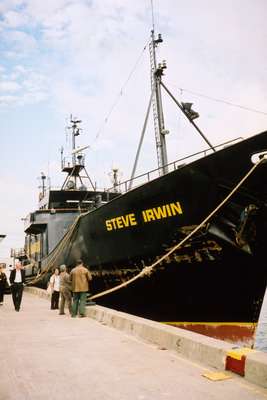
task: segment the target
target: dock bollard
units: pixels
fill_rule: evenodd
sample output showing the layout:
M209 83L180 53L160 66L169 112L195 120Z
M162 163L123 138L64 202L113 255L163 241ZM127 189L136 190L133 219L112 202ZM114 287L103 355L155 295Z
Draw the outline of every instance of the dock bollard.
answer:
M252 349L248 348L238 348L227 352L225 369L236 373L242 376L245 376L245 367L246 357L249 352L253 351Z

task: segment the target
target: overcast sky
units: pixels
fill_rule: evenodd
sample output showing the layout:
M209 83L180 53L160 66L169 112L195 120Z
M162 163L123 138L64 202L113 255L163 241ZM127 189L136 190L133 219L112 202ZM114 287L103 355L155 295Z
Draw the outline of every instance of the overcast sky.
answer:
M0 262L9 255L11 247L24 247L23 218L37 207L39 176L41 171L50 176L52 186L60 185L64 178L60 171L60 146L64 146L66 156L69 149L66 135L70 114L82 120L82 134L77 139L77 145L91 145L86 154L88 173L100 188L112 186L109 173L114 166L119 167L121 180L127 179L131 172L150 94L149 40L152 23L151 0L0 0L0 116L1 120L0 141L1 155L0 184L0 199L1 233L8 236L0 245ZM248 137L267 129L267 27L266 22L267 0L154 0L154 14L155 32L162 34L164 41L158 50L157 61L167 60L164 82L179 101L191 101L201 117L196 121L213 145L238 137ZM167 138L169 162L207 147L201 138L195 133L170 99L163 97L166 127L170 132ZM152 120L150 119L137 172L141 173L156 167L156 153ZM243 108L225 103L240 104Z

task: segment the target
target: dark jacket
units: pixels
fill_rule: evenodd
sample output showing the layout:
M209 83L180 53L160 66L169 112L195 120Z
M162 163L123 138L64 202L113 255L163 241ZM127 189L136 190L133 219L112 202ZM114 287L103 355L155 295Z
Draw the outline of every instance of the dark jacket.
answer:
M16 271L16 269L13 269L10 274L9 281L10 279L10 284L13 284L15 279ZM23 269L19 270L21 271L22 283L26 284L25 283L25 270Z
M5 287L6 286L7 278L5 273L4 272L0 272L0 285L1 287Z

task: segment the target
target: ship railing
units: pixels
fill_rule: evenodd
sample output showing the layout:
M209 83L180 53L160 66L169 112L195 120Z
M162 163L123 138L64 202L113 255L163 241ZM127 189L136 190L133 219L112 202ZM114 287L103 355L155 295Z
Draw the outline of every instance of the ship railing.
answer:
M81 154L77 155L79 156L71 157L65 157L62 159L61 166L62 170L65 168L71 168L76 165L79 165L84 166L85 164L85 156Z
M16 249L12 248L11 251L10 257L15 258L25 257L26 255L26 253L24 248L20 248Z
M107 192L107 189L100 187L96 187L94 191L91 190L84 190L85 192L87 191L93 194L92 195L92 197L94 192L97 194L98 192L101 193ZM91 202L88 200L80 200L82 201L74 200L67 200L68 203L86 203ZM62 187L60 186L50 186L49 189L51 191L61 191L62 189ZM80 190L79 189L75 189L68 192L73 192L75 191L80 192ZM46 206L45 208L44 206L44 210L47 210ZM114 193L114 189L113 187L113 191ZM30 218L29 216L28 218ZM116 190L115 191L116 193Z
M115 189L114 187L107 189L107 193L115 190L121 194L125 193L133 189L153 180L159 177L163 168L164 167L160 167L149 171L143 174L137 176L132 179L127 180L118 184ZM168 172L172 172L184 166L189 162L195 161L212 153L214 151L210 148L208 148L177 160L166 165ZM242 136L231 140L230 140L216 146L212 146L217 150L220 150L236 142L243 140Z

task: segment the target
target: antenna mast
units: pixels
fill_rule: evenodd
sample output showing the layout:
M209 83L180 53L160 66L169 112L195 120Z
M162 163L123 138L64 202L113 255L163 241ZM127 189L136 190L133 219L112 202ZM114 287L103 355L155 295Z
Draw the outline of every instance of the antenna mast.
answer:
M76 163L76 157L75 152L74 152L76 148L75 145L75 138L80 135L80 128L77 126L82 122L81 120L73 119L72 120L72 115L71 117L71 121L70 121L72 125L71 124L72 134L72 162L74 167Z
M158 35L158 39L155 38L153 29L151 32L151 41L149 45L150 54L151 76L151 88L153 95L152 103L153 107L153 114L156 143L157 152L158 166L160 170L160 175L168 174L168 169L167 164L168 164L166 144L165 136L168 132L165 128L164 124L164 120L162 104L161 87L161 79L163 72L166 67L165 60L157 66L156 61L156 48L158 44L163 42L162 38L160 34Z
M92 186L93 190L95 190L95 187L91 179L86 170L85 165L85 158L83 154L82 155L82 151L90 146L85 146L76 148L76 142L75 144L76 136L80 135L81 128L80 130L79 124L83 121L71 117L71 126L67 128L72 130L72 164L63 158L63 149L61 149L61 165L62 171L68 174L60 190L78 190L77 185L78 180L81 184L80 190L88 190L83 183L82 178L87 178ZM85 176L81 176L80 172L84 170Z

